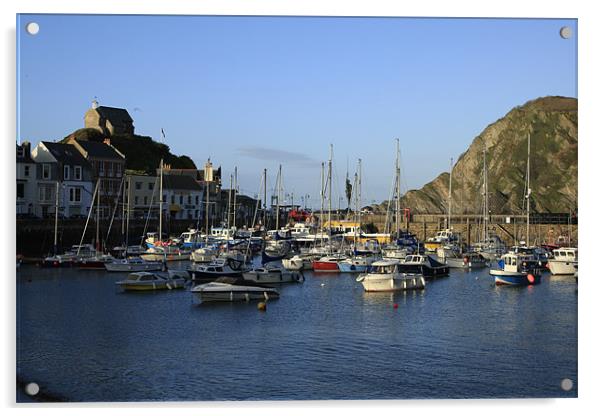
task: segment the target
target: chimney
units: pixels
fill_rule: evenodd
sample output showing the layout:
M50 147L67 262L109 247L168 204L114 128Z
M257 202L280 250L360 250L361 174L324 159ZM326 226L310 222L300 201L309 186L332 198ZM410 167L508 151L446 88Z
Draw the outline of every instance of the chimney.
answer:
M111 145L111 141L110 138L105 138L103 141L104 144Z
M21 145L23 149L24 155L31 156L31 145L29 141L23 141Z

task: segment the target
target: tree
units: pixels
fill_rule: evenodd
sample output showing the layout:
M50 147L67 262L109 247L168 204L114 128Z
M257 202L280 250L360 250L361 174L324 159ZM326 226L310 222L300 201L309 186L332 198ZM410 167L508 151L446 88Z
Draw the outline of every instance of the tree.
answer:
M346 178L345 191L348 205L348 209L349 211L352 194L353 187L349 179L349 177Z

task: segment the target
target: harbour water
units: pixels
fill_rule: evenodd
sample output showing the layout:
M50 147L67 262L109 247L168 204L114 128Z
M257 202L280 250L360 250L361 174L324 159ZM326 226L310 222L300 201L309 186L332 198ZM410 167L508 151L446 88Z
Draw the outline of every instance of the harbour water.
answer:
M393 294L365 293L353 275L319 275L305 271L305 283L280 286L280 299L269 301L266 312L258 311L256 302L199 304L188 290L147 293L122 293L113 284L126 274L72 269L42 269L24 264L17 272L17 378L20 383L36 382L45 400L82 401L154 401L375 399L577 397L577 285L573 277L559 278L545 274L540 285L528 287L495 287L487 269L471 272L452 270L451 276L427 282L426 290ZM561 380L569 378L574 386L569 392L561 389ZM186 265L174 263L171 267L182 268Z

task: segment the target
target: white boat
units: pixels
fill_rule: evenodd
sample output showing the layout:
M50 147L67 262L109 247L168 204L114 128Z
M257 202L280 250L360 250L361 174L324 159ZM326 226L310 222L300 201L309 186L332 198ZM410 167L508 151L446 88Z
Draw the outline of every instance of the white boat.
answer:
M187 269L190 276L193 281L202 282L209 282L214 281L218 278L223 276L230 277L241 277L243 272L247 270L243 270L244 263L230 259L220 257L208 264L193 264Z
M398 267L400 263L396 260L382 260L373 263L368 273L362 274L355 279L362 284L366 292L383 292L409 290L421 289L425 289L425 280L423 276L419 274L408 274L399 272Z
M512 252L507 252L502 258L498 264L499 268L490 270L489 275L494 276L496 285L531 285L540 283L541 277L538 269L532 268L532 256L520 253Z
M371 256L354 256L338 262L339 271L345 273L363 273L367 271L370 265L372 265L378 258Z
M105 263L104 264L105 269L110 272L123 272L154 271L160 271L163 267L163 262L159 261L147 261L139 257L132 257L125 259L117 259L111 262Z
M243 273L243 278L252 281L259 283L271 284L272 283L281 283L300 282L303 280L303 276L297 272L292 272L281 267L269 266L266 266L258 268Z
M312 262L315 256L308 254L297 254L290 258L282 259L282 263L284 268L288 270L295 271L308 270L312 270Z
M158 273L142 272L133 272L135 273L130 273L126 279L115 283L117 285L124 290L129 291L167 290L183 288L185 285L185 279L181 278L173 278L168 275L166 276Z
M443 245L450 244L454 243L459 241L459 236L454 232L450 229L446 229L436 233L435 237L428 238L424 245L425 250L433 252L439 247Z
M190 250L183 249L173 246L168 246L164 247L160 246L148 248L145 253L140 255L141 258L148 261L177 261L190 260Z
M471 269L482 268L488 266L488 260L479 253L473 252L466 253L462 253L455 257L449 257L445 258L445 263L451 268L456 268Z
M279 294L276 289L259 285L253 282L249 282L242 279L233 279L225 277L218 281L206 283L193 287L191 291L201 302L218 301L239 301L262 300L266 300L278 298Z
M578 252L577 248L561 248L553 250L553 258L548 259L548 268L553 275L576 275L578 268Z
M202 247L195 250L190 254L190 260L196 263L208 263L214 260L218 255L218 251L217 247L208 246L206 247Z
M408 250L408 249L400 247L396 245L388 245L383 248L382 252L383 254L383 258L390 259L396 259L401 260L405 259L408 254L412 254Z

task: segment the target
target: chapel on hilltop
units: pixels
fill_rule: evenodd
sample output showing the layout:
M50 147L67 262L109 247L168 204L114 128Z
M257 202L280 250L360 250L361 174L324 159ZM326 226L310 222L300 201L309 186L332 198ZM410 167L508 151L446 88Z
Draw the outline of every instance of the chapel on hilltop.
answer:
M134 135L134 129L133 120L126 109L103 106L99 106L97 101L95 99L92 103L92 107L85 114L84 120L85 122L85 128L90 128L98 130L107 137L115 135Z

